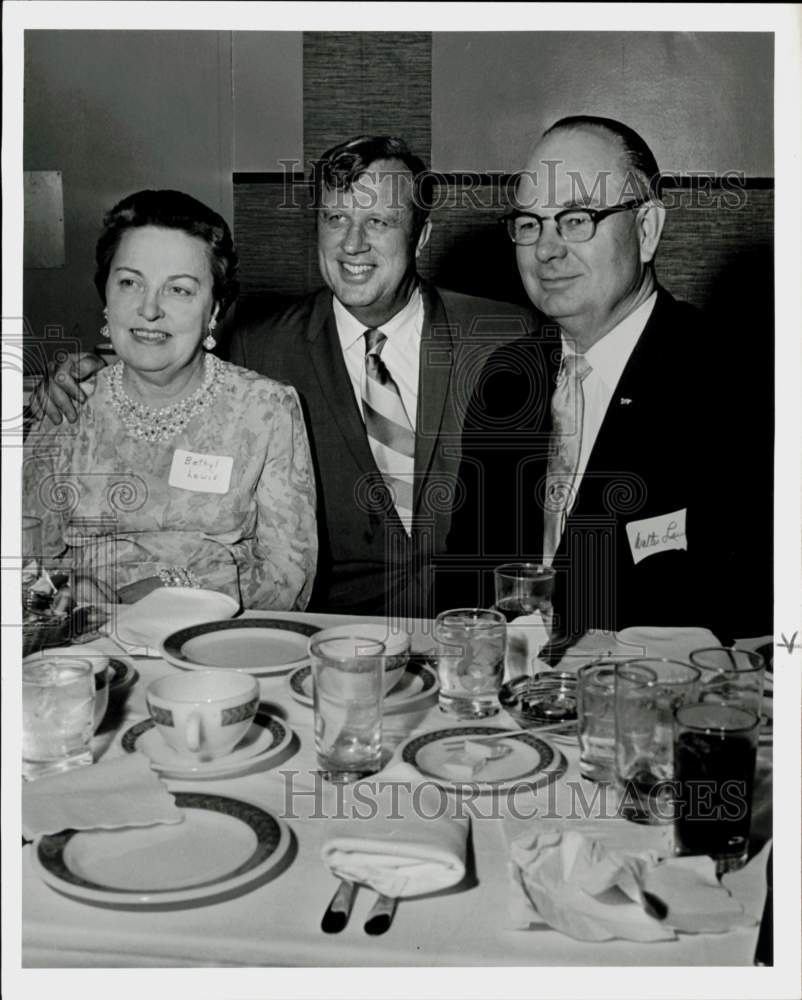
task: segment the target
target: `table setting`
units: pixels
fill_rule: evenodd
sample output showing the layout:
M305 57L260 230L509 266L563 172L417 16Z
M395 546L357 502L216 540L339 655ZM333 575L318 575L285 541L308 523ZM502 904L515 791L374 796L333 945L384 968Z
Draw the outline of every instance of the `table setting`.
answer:
M553 665L540 658L550 634L542 573L531 573L538 600L516 604L504 566L504 608L447 610L433 622L295 612L235 612L208 591L193 598L180 588L157 589L135 605L110 608L100 635L27 657L23 665L22 953L23 967L210 966L481 966L752 965L760 928L771 842L770 673L752 648L727 654L705 630L632 628L616 635L587 634ZM746 819L729 839L706 823L681 825L685 773L747 783ZM37 714L50 726L64 720L56 748L29 721Z

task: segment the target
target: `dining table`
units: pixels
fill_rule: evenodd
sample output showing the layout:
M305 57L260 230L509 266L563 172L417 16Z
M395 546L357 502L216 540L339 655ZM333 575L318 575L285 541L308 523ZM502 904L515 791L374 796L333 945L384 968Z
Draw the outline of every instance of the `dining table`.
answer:
M264 766L222 777L162 778L169 792L217 795L252 804L282 819L290 838L283 862L263 880L223 898L202 899L167 908L100 906L58 891L41 878L34 863L35 843L22 847L22 968L485 966L751 966L766 896L766 867L771 847L771 743L762 740L758 756L751 857L747 866L721 879L751 921L719 933L678 933L675 939L647 942L626 940L582 941L538 923L523 929L510 919L510 844L542 817L610 844L665 851L672 835L671 825L640 826L618 817L570 814L564 806L578 788L589 803L598 789L578 773L579 748L570 739L554 743L563 767L514 802L492 791L475 796L471 806L464 879L450 888L400 900L390 928L379 937L366 934L363 926L377 894L366 887L358 889L348 925L338 934L323 933L320 921L339 883L321 860L321 849L342 820L343 788L321 780L316 765L313 709L308 702L293 696L286 671L259 677L261 710L281 721L291 737L283 753ZM125 734L149 716L144 694L151 681L183 669L160 656L133 657L135 673L126 691L114 702L92 742L96 762L125 755ZM385 711L382 737L388 773L410 737L461 725L440 711L434 689ZM242 616L324 627L336 624L382 623L385 619L304 612L249 612ZM411 620L402 624L411 633L413 651L425 652L433 646L431 621ZM120 653L112 638L102 637L86 644L84 649ZM503 711L486 721L501 728L518 729L519 723ZM369 833L370 816L361 822Z

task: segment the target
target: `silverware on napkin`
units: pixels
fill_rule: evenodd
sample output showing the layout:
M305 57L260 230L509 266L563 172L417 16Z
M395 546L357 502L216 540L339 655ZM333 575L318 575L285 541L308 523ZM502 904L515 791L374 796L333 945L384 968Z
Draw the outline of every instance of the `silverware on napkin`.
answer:
M376 936L385 933L391 926L397 905L397 898L379 895L366 920L363 930L369 935Z
M321 923L321 929L326 933L338 933L344 929L349 919L352 905L357 887L354 883L342 880L323 916Z

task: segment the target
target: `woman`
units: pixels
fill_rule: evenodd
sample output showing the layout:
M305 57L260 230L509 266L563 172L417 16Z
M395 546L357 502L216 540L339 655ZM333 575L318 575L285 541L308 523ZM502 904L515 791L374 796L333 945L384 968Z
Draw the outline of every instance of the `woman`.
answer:
M97 247L95 283L105 306L102 334L110 339L119 361L99 372L76 425L52 425L47 418L29 432L23 482L26 512L42 517L44 555L96 582L102 595L125 603L137 600L157 586L191 584L229 593L247 608L302 609L312 588L317 552L314 484L308 443L296 390L214 357L214 327L236 293L236 258L228 225L219 215L186 194L173 191L141 191L122 200L107 214Z

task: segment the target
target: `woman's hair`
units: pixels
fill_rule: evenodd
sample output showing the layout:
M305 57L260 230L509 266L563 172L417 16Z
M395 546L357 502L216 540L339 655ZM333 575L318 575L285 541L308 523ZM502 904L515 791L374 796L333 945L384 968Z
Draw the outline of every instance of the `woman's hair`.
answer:
M200 201L182 192L171 190L143 190L130 195L120 201L104 216L103 229L97 243L95 285L105 304L105 289L113 257L125 232L132 228L148 226L177 230L202 240L207 245L213 282L213 297L221 315L238 294L239 286L236 276L238 261L229 227L222 217Z

